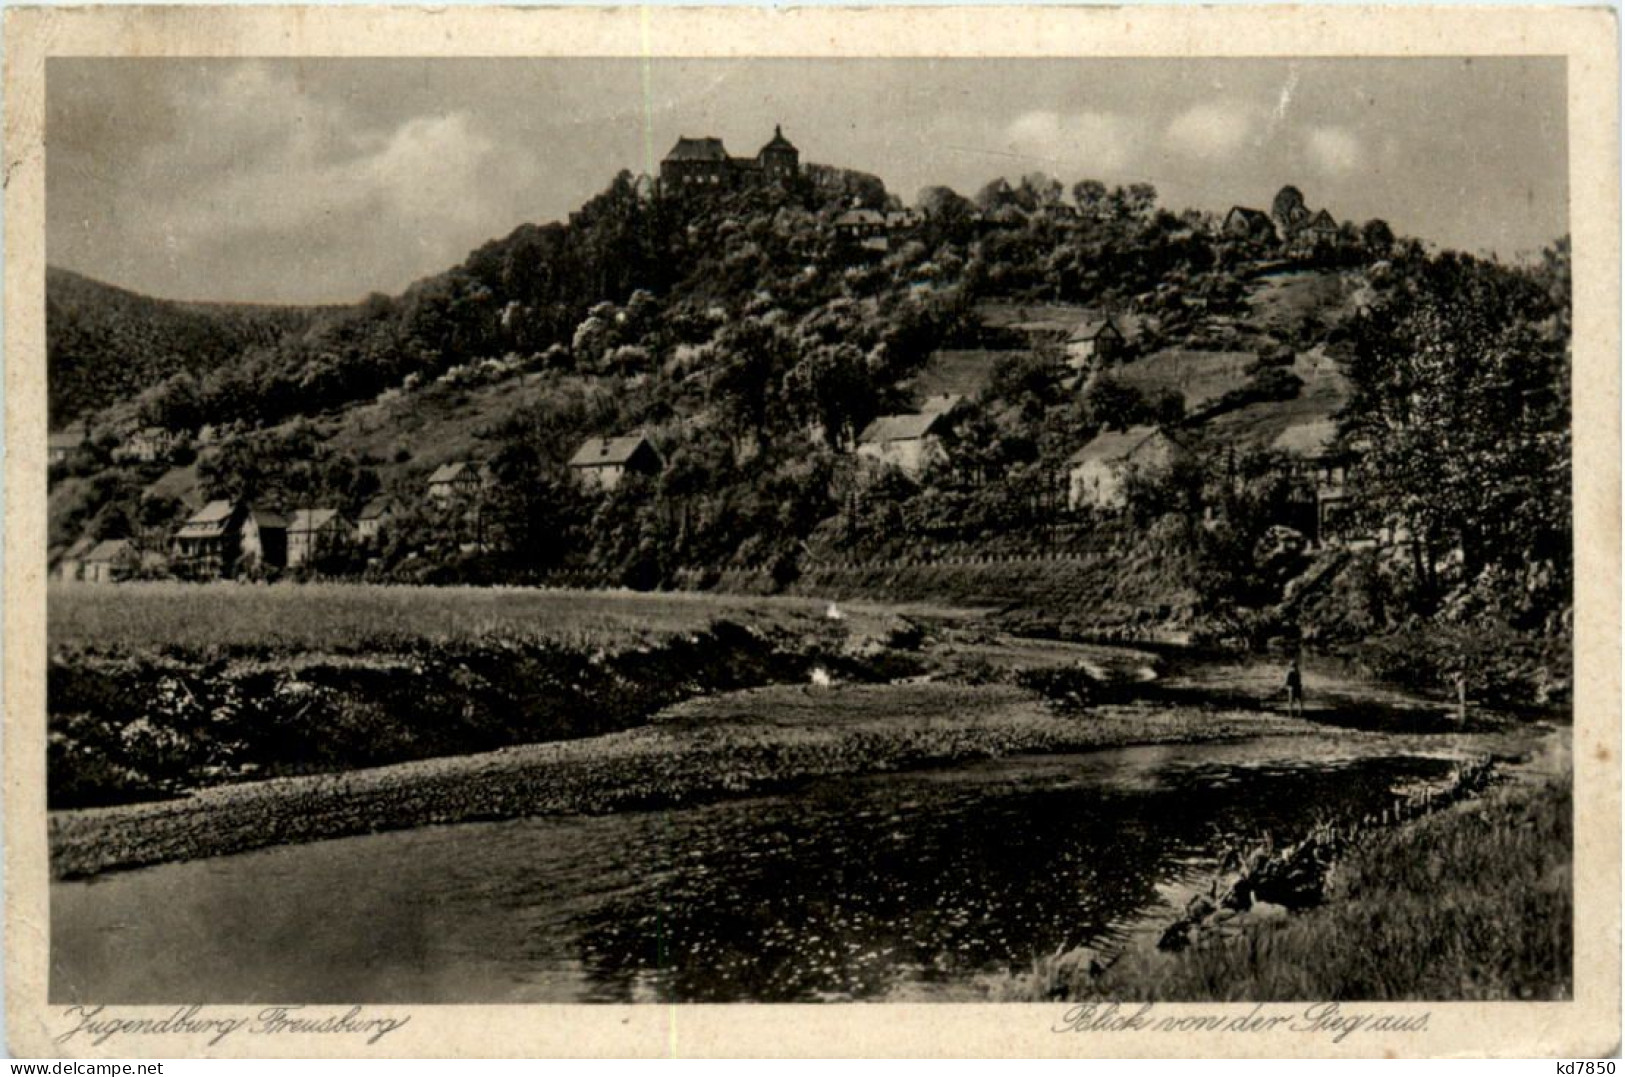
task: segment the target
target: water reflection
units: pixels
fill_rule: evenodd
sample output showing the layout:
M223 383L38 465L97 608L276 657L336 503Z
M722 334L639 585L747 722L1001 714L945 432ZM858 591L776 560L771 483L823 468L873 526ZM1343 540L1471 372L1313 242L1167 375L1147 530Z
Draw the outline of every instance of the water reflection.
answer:
M1330 748L1285 740L996 761L942 771L818 781L787 795L727 802L682 811L476 824L349 838L139 871L53 887L52 1000L114 1002L412 1001L766 1001L872 998L960 983L984 971L1026 967L1037 953L1110 938L1158 904L1161 889L1203 867L1215 831L1299 830L1320 813L1364 812L1383 804L1394 782L1443 774L1446 759L1383 756L1376 745Z

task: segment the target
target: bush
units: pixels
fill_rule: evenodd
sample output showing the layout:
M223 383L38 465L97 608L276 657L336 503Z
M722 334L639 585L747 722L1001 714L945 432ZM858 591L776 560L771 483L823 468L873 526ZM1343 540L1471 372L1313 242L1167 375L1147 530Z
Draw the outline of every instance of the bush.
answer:
M1065 715L1076 715L1086 712L1090 706L1101 701L1101 682L1081 667L1054 667L1017 670L1015 677L1017 684L1040 695L1058 712Z

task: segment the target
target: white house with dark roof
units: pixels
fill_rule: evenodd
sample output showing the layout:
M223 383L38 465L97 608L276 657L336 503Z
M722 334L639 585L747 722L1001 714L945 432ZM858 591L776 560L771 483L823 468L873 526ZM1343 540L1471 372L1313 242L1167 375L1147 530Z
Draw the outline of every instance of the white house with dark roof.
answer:
M657 474L663 465L661 457L646 437L640 434L616 437L590 437L582 444L568 462L569 469L588 488L606 491L616 488L628 473Z
M396 506L392 497L380 496L368 502L362 509L357 518L357 537L364 542L372 541L378 538L396 511Z
M134 573L140 565L140 557L127 539L101 541L83 557L82 580L92 583L107 583L116 582Z
M429 477L426 491L432 500L441 505L468 500L479 492L483 483L483 477L479 466L466 461L454 461L439 466Z
M1126 506L1126 480L1133 471L1150 472L1165 469L1185 452L1184 447L1167 432L1153 426L1136 426L1124 431L1109 431L1099 435L1074 453L1067 462L1068 506L1074 510L1082 508L1117 509Z
M945 408L918 413L881 416L869 424L860 434L856 452L860 457L895 466L911 476L918 475L932 462L942 457L941 435L948 426L953 408L951 404Z
M1069 367L1080 372L1114 363L1121 359L1126 338L1110 316L1086 318L1073 328L1067 339L1065 347Z

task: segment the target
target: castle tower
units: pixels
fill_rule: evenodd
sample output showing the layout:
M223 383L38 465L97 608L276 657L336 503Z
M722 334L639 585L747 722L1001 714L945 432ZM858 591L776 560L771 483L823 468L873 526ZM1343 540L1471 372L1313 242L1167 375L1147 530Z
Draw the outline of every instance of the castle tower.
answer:
M771 180L791 180L799 174L799 152L795 146L783 137L780 125L776 125L773 139L763 146L757 156L757 163L764 178Z

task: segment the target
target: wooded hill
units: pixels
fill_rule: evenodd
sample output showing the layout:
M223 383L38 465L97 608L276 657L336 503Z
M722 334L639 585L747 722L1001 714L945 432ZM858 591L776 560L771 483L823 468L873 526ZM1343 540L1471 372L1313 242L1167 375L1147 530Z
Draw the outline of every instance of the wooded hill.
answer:
M812 169L815 179L696 197L661 197L622 174L566 222L522 227L403 293L332 312L146 387L119 406L186 435L214 431L165 464L122 465L96 445L59 469L52 488L53 540L128 534L161 547L167 528L206 498L244 497L280 510L323 504L350 514L382 490L406 507L364 572L381 579L535 582L565 576L644 587L709 584L747 574L781 588L830 559L906 560L1068 554L1139 557L1154 532L1167 591L1178 617L1220 618L1276 603L1307 562L1258 556L1292 491L1273 439L1288 425L1335 419L1343 449L1359 443L1371 464L1348 480L1360 528L1405 527L1415 563L1384 565L1369 629L1430 615L1472 591L1472 615L1560 629L1573 570L1567 547L1568 267L1565 241L1534 266L1503 266L1398 238L1379 220L1315 237L1235 232L1205 214L1160 209L1154 189L1079 183L1070 195L1044 176L990 184L973 200L933 187L893 226L898 204L871 176ZM1102 431L1158 425L1193 446L1193 463L1134 485L1125 512L1090 515L1066 505L1067 461ZM917 410L930 389L968 397L935 462L915 472L860 466L854 442L877 416ZM585 438L643 432L660 454L662 469L603 494L582 487L566 464ZM455 459L477 462L491 476L477 515L451 518L424 503L428 474ZM1129 331L1124 354L1080 374L1068 361L1069 327L1107 318ZM51 319L52 352L91 358L85 336L65 347L70 320Z
M62 269L49 266L46 277L49 416L53 428L132 398L178 374L202 377L224 365L240 362L248 349L272 347L290 335L300 333L334 308L181 302L151 298Z

